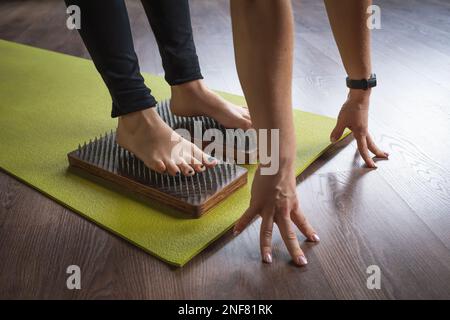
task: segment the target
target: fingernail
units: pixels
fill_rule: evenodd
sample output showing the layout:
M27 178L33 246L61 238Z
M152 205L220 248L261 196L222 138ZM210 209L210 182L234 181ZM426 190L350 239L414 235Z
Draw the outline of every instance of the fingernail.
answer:
M305 256L302 255L298 257L298 264L302 266L306 265L308 262Z
M239 235L240 232L238 230L234 230L233 232L233 236L235 236Z
M386 152L384 153L385 157L389 157L389 153Z
M331 137L331 142L334 143L338 140L334 137Z
M211 157L208 158L208 162L212 162L216 159L215 158L211 156Z
M263 257L263 261L266 263L272 263L272 257L270 253L265 253Z
M180 175L180 171L177 171L175 175L178 176Z
M193 170L189 170L188 173L189 175L193 175L194 173L194 171Z
M312 237L315 242L319 242L320 240L319 236L317 234L313 234Z

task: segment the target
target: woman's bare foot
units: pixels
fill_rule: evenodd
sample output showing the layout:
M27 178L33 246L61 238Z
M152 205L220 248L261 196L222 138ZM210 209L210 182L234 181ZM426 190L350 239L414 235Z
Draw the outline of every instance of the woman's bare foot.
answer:
M211 167L217 164L217 160L204 153L196 146L179 135L168 126L160 117L155 110L155 108L149 108L144 110L135 112L119 117L116 139L118 144L134 154L146 164L149 168L161 173L166 172L172 175L176 175L180 173L187 175L193 175L195 171L200 172L205 170L205 166Z
M237 106L227 101L208 88L206 86L202 80L196 80L171 87L172 94L170 107L172 112L179 116L207 116L213 118L227 128L240 128L246 130L251 128L252 124L248 109L243 107Z

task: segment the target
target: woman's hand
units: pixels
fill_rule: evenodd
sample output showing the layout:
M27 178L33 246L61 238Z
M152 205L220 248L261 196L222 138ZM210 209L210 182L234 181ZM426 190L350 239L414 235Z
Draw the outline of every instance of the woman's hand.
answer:
M252 186L250 207L246 211L237 223L234 229L234 235L238 234L259 214L262 218L260 233L260 244L262 260L267 263L272 263L272 238L273 224L276 223L287 248L295 264L299 266L303 266L307 264L307 260L299 244L295 230L292 224L292 221L306 237L310 241L318 242L319 238L312 227L307 221L303 213L300 208L296 193L296 184L294 172L290 169L280 169L276 175L261 175L258 167Z
M336 126L330 136L331 142L337 142L344 132L345 128L349 128L352 132L357 142L358 149L361 156L369 168L375 168L377 167L374 161L369 154L369 150L379 158L388 158L389 154L379 149L374 142L368 131L368 117L370 97L370 90L351 90L346 101L343 105L339 114Z

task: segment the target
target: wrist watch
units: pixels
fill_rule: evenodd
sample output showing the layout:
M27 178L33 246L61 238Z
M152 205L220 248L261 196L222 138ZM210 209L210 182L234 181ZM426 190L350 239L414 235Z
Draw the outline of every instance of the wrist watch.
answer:
M347 87L351 89L355 89L368 90L368 89L376 86L377 84L376 74L371 74L369 79L356 80L350 79L348 76L346 79Z

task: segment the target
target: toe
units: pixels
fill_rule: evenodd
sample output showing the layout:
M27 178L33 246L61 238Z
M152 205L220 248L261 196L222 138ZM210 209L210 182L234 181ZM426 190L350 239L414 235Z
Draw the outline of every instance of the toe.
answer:
M167 173L170 175L174 176L180 173L180 168L176 165L174 161L170 160L167 160L165 163L165 165L167 169Z
M152 161L148 164L146 164L149 168L159 173L163 173L166 171L166 167L163 161L159 160L155 160L153 161Z
M205 153L196 146L194 146L193 151L193 161L196 161L203 164L207 167L214 167L217 163L217 159Z
M242 117L240 121L240 126L238 126L244 130L247 130L251 128L252 126L252 122L248 119L247 119L244 117Z
M192 176L195 172L193 168L187 163L182 159L180 159L178 166L181 170L182 174L186 176Z
M238 112L244 117L250 119L250 113L248 108L241 106L236 106Z
M206 170L206 168L204 164L199 160L194 157L191 157L188 162L193 169L197 172L202 172Z
M241 114L246 118L250 120L250 114L248 109L243 107L241 107Z
M207 154L203 153L203 163L204 163L206 167L210 168L215 167L218 163L218 159L217 159L214 157Z

